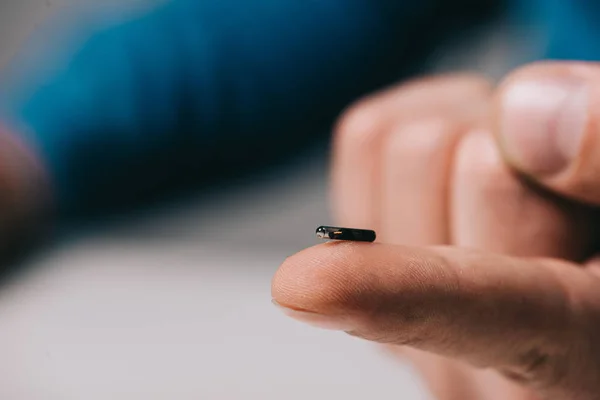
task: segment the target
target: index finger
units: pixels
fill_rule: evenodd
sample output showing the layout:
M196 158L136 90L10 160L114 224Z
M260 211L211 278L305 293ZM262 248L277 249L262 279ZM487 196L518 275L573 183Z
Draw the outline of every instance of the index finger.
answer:
M286 260L274 278L272 290L274 300L295 317L342 330L372 341L405 345L463 360L480 367L494 367L510 376L550 390L554 393L581 385L583 377L590 376L589 387L593 387L598 366L591 366L582 360L589 359L589 338L597 328L597 311L600 307L600 300L595 293L596 279L585 271L559 261L520 259L450 248L414 248L379 244L329 243L308 249Z

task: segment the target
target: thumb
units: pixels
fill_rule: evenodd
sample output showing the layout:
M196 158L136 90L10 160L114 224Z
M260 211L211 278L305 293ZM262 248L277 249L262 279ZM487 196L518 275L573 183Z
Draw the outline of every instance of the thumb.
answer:
M496 96L494 108L494 130L501 149L507 162L534 181L558 193L574 199L594 204L600 204L600 64L577 62L547 62L527 66L510 75L500 86Z

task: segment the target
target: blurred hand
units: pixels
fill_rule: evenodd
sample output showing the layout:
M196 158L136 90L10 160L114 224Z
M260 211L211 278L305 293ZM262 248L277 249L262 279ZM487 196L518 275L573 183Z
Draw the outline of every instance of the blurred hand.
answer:
M358 103L341 120L334 144L332 208L340 225L377 230L380 244L330 243L310 248L286 260L273 280L273 298L292 317L387 345L393 351L407 356L420 368L439 400L554 399L595 400L600 392L600 262L594 258L595 205L600 205L600 66L580 63L549 63L528 66L510 75L498 88L477 76L447 76L421 80L396 87Z
M12 257L22 256L21 251L26 250L48 227L46 223L53 208L53 197L50 189L49 178L45 169L35 150L23 140L0 126L0 265L12 261ZM2 267L0 273L5 271Z

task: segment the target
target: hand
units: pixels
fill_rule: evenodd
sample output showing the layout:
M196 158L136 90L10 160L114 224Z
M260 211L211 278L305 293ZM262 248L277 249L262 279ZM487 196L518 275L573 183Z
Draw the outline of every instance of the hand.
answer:
M0 264L11 262L16 257L23 256L22 251L28 249L31 244L42 236L48 228L47 223L53 211L52 196L49 177L44 164L31 144L1 126L0 128ZM2 267L0 274L6 271Z
M378 244L330 243L310 248L286 260L273 280L272 295L289 315L309 323L340 330L387 346L413 359L439 399L593 400L600 394L600 262L594 259L596 205L600 205L600 66L580 63L550 63L528 66L510 75L497 89L480 77L454 76L426 79L396 87L358 103L342 119L335 138L332 180L332 209L340 225L377 230L380 239Z

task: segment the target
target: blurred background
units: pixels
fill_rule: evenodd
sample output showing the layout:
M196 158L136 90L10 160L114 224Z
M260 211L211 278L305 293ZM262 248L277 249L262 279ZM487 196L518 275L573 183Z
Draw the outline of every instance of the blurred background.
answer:
M327 205L328 134L323 134L264 164L202 185L201 190L163 202L59 225L50 242L30 255L2 282L0 301L0 398L13 400L126 399L357 399L427 399L427 393L410 369L381 353L377 347L341 334L314 330L283 317L270 303L270 280L283 258L315 243L314 230L318 225L331 223ZM462 35L442 41L424 56L412 71L420 73L465 69L478 70L498 78L515 65L537 57L544 47L544 37L530 25L526 27L504 17L501 9L490 4L490 11L475 15L472 22L484 21ZM0 3L0 66L6 66L34 30L52 13L71 5L95 1L21 0ZM130 1L127 8L148 7L148 1Z

